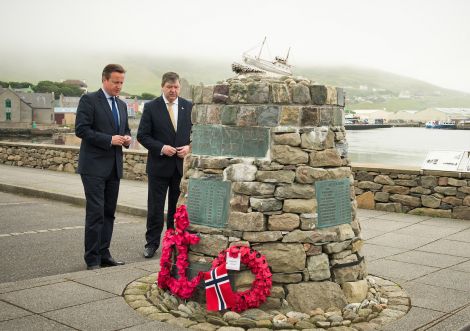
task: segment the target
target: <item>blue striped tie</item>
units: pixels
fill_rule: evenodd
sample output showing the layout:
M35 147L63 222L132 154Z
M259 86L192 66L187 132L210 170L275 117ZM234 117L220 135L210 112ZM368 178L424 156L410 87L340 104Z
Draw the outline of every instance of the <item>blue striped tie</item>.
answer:
M112 111L116 127L117 131L119 130L119 122L118 111L116 105L115 99L114 97L110 97L112 105Z

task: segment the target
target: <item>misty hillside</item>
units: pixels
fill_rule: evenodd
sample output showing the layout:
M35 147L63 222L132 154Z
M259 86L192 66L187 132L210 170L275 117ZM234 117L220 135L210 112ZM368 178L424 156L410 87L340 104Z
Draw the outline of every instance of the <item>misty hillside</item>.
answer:
M185 78L192 84L212 84L235 75L231 70L231 61L191 59L185 58L156 58L142 55L122 56L97 55L89 56L81 56L77 54L71 54L53 57L49 55L34 54L33 61L31 55L15 56L6 56L0 63L0 81L25 81L36 83L41 80L58 81L68 79L81 79L86 81L91 91L101 87L100 74L103 66L108 63L115 62L123 64L127 71L124 91L133 94L140 94L144 92L160 95L160 82L162 74L167 71L175 71ZM470 94L446 89L418 80L382 71L357 67L328 67L300 66L293 69L295 75L306 77L320 84L326 84L345 88L347 92L347 109L386 109L392 111L404 109L414 109L418 110L430 107L470 107Z

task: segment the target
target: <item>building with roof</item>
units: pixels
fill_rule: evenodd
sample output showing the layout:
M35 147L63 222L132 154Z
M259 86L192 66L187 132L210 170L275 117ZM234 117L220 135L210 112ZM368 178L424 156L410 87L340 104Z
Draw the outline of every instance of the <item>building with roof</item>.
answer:
M63 81L62 82L62 83L67 85L76 86L80 88L84 93L87 93L88 91L88 87L85 81L84 80L72 79L68 79Z
M75 125L77 107L55 107L54 110L54 115L55 123L59 125Z
M41 125L52 125L54 122L54 110L53 112L54 97L53 93L26 93L16 92L10 89L0 89L0 127L25 128L31 127L34 122Z

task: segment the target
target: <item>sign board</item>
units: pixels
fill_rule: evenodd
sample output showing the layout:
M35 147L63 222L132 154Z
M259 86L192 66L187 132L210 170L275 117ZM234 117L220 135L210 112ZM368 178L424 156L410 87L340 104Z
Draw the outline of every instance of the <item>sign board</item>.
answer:
M348 178L343 179L316 181L315 186L317 201L318 219L317 228L322 228L329 227L341 224L351 223L352 218L350 194L350 182Z
M427 155L423 163L421 168L424 170L432 170L464 172L470 172L470 151L430 151Z
M269 129L260 127L234 127L210 125L195 125L192 129L192 155L199 155L223 156L242 157L266 157L269 146Z
M187 205L189 219L191 223L196 224L220 228L225 227L228 220L229 202L231 191L231 182L219 180L207 179L191 179L189 181Z

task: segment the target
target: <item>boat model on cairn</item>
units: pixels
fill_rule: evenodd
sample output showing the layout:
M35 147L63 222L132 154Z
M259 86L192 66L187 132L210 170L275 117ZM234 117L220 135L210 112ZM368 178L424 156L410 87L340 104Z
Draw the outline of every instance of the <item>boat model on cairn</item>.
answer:
M261 47L257 56L254 56L246 52L243 53L242 58L243 63L236 62L232 63L232 69L235 73L239 74L250 73L257 73L270 75L275 76L280 76L285 75L290 76L292 75L291 66L287 63L290 51L290 47L285 58L283 58L276 56L273 62L260 57L264 46L266 42L266 36L262 43Z

